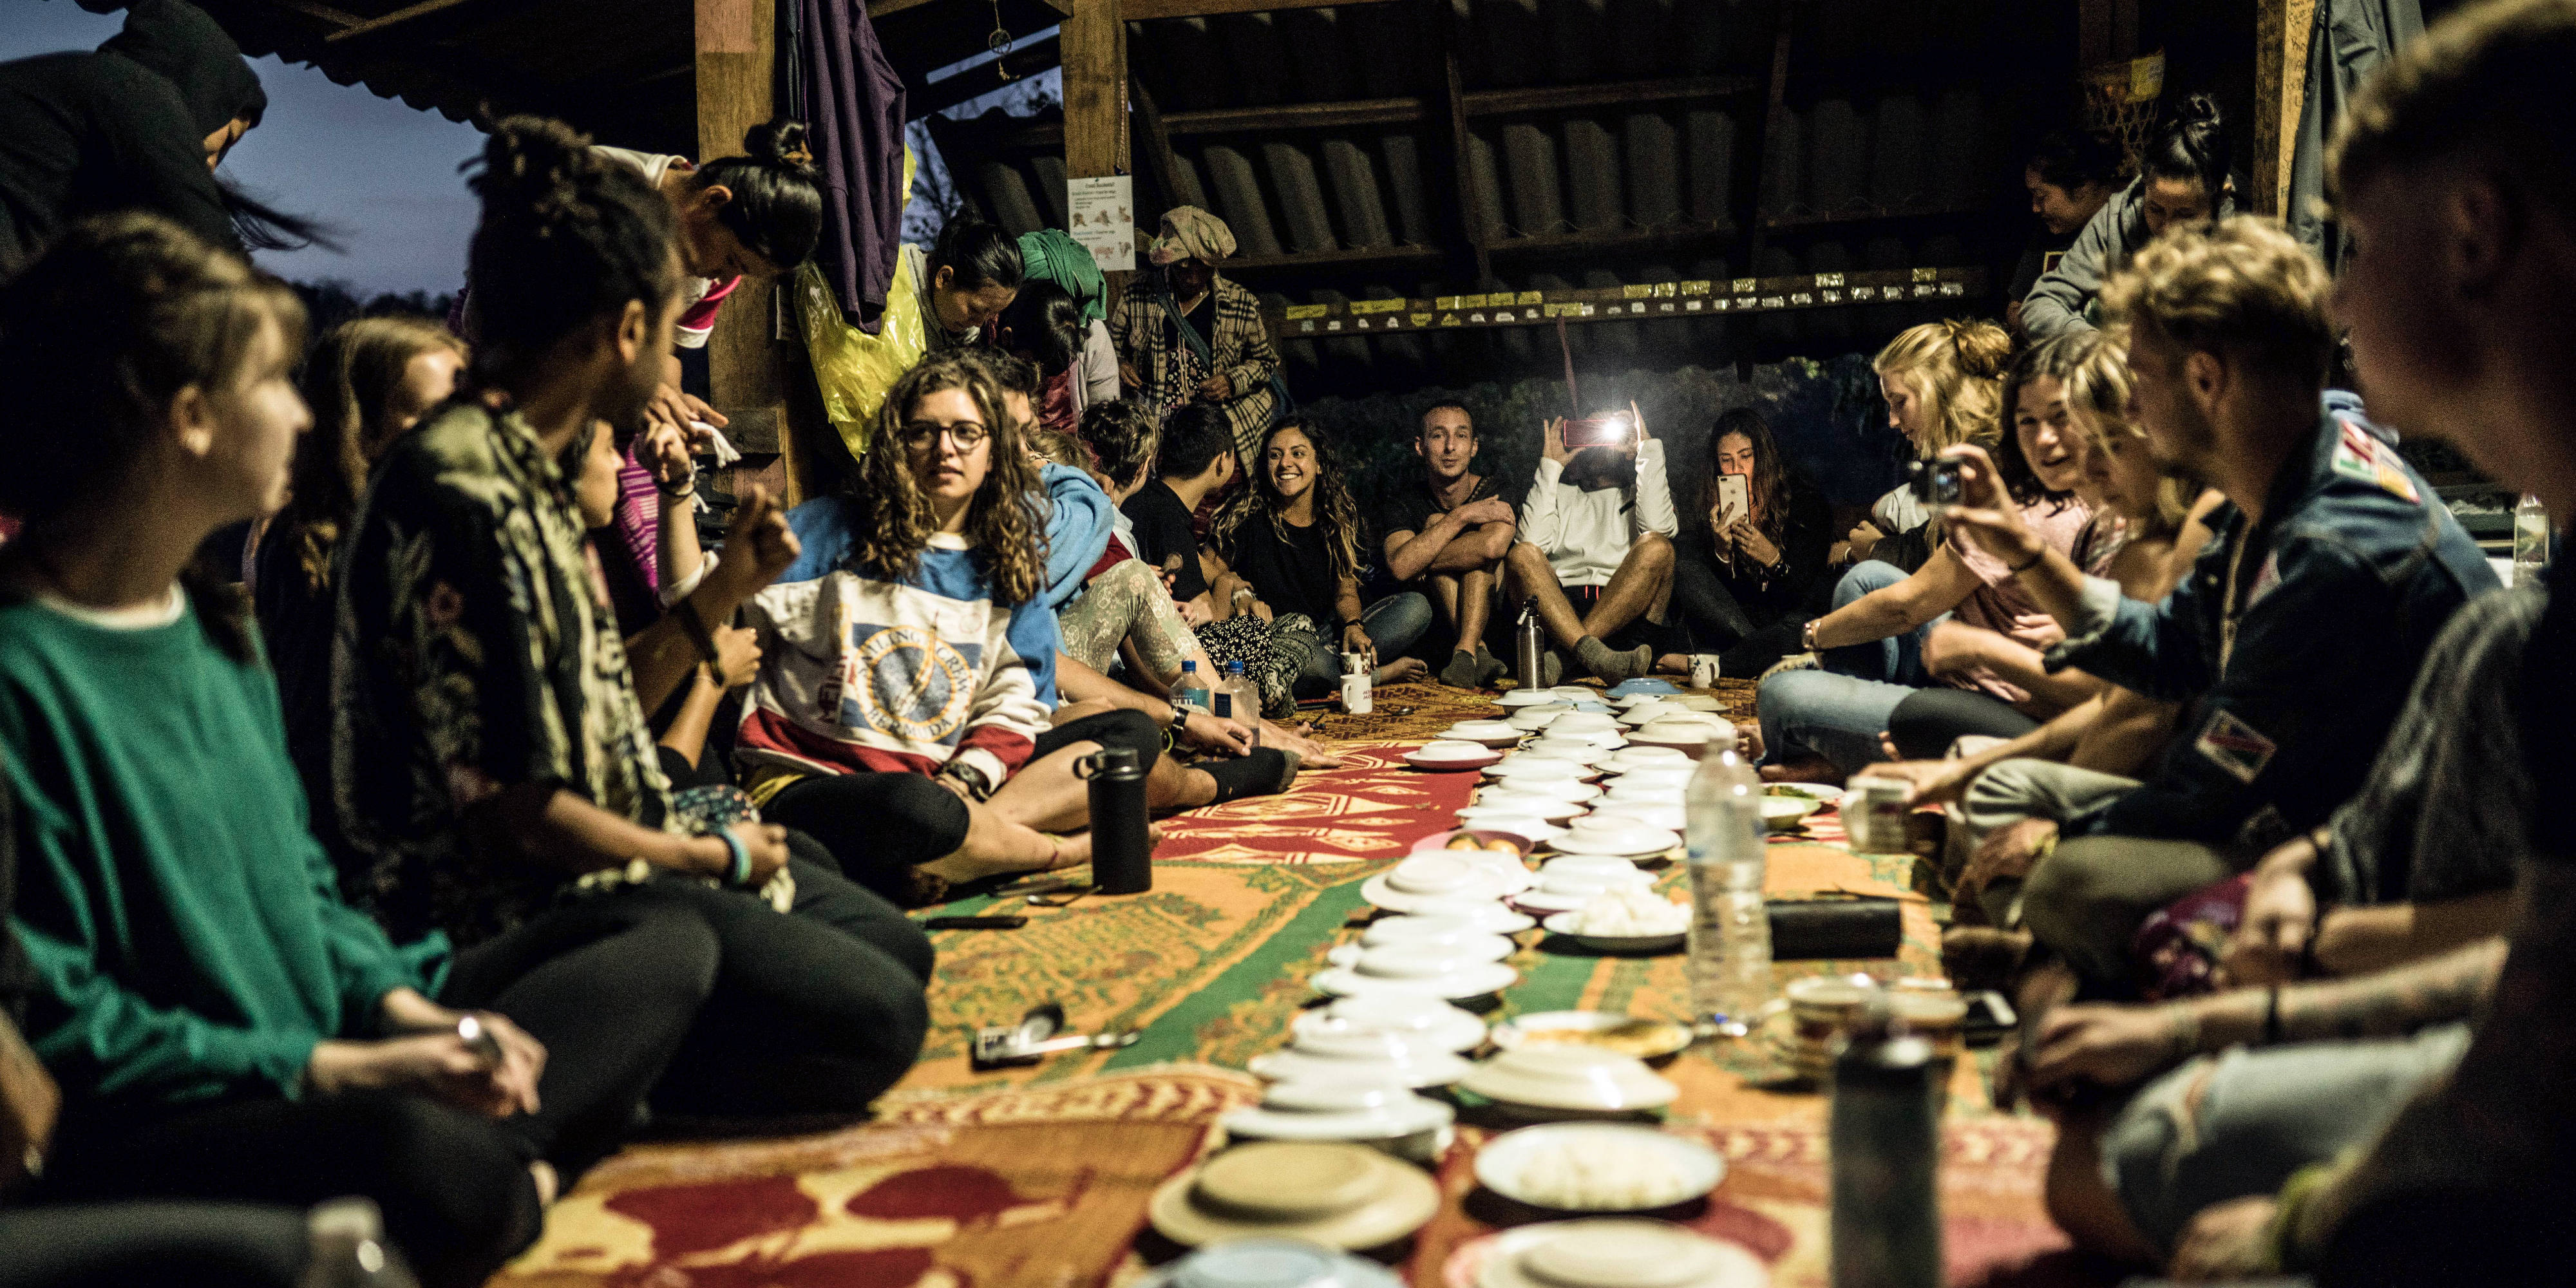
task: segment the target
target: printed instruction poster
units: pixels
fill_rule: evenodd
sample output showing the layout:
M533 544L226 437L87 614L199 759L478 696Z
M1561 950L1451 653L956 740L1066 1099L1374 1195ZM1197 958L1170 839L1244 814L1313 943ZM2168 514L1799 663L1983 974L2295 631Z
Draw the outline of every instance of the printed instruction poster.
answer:
M1131 175L1068 179L1069 235L1092 253L1099 269L1105 272L1132 271L1136 265Z

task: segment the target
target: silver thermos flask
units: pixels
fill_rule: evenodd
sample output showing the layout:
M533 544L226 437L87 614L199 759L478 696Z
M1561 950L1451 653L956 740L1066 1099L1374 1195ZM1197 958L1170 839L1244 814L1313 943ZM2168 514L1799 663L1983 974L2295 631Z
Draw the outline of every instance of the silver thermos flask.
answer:
M1921 1037L1872 1035L1865 1021L1835 1060L1830 1110L1830 1282L1833 1288L1941 1288L1943 1278L1942 1234L1937 1195L1937 1168L1940 1139L1935 1097L1936 1069L1932 1044Z
M1543 629L1540 623L1537 600L1533 597L1524 601L1516 626L1516 646L1515 671L1518 687L1523 690L1535 690L1541 687L1541 658L1544 645Z

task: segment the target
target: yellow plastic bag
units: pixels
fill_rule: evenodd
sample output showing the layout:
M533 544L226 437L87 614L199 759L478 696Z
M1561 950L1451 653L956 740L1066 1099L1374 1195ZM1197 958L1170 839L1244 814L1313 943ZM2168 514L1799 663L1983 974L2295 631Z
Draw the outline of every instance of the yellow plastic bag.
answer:
M893 382L924 357L928 341L910 268L898 254L896 273L890 287L878 334L871 336L846 322L818 266L810 261L797 271L795 289L798 316L827 417L855 460L862 457L876 416ZM907 195L914 175L914 159L907 149L904 172Z

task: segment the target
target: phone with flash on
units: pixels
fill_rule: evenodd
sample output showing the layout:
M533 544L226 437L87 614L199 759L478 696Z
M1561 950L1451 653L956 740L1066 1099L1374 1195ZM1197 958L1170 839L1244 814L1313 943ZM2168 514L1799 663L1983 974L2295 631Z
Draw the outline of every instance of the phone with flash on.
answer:
M1626 412L1612 412L1605 415L1566 422L1563 434L1564 446L1574 448L1623 445L1629 441L1635 430L1635 417Z
M1716 478L1717 504L1724 524L1731 524L1749 515L1749 481L1746 476L1735 474L1718 474Z

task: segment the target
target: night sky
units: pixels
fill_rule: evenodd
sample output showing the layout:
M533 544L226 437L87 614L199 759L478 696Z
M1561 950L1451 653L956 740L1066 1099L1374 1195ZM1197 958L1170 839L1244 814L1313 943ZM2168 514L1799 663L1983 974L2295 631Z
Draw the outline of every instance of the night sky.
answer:
M362 87L335 85L317 69L268 57L251 61L271 101L262 125L232 149L223 172L283 210L324 218L342 231L346 254L314 250L257 256L264 267L290 279L346 281L359 293L454 290L458 286L477 210L456 167L479 151L481 135L471 127L376 96ZM93 15L67 0L0 0L0 61L59 50L92 48L121 29L124 14Z

